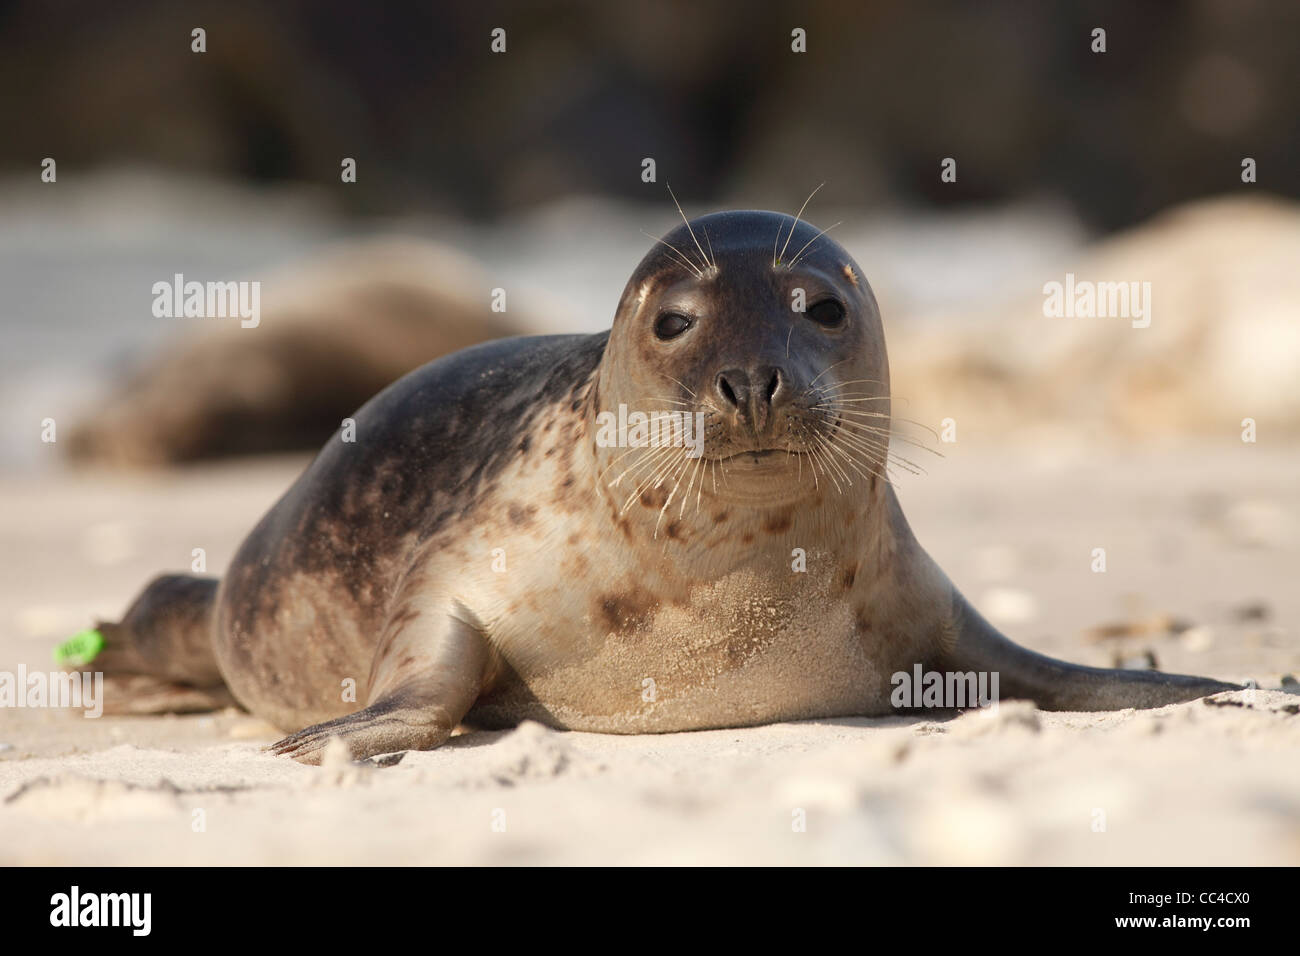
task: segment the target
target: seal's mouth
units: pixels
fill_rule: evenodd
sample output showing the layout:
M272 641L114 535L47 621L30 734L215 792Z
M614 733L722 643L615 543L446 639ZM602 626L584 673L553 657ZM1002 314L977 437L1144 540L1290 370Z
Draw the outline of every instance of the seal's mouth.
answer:
M767 448L740 451L727 455L718 460L727 461L744 458L758 461L777 456L785 456L801 453L795 450L783 448Z
M804 454L800 449L783 448L767 448L736 451L714 459L720 463L759 464L776 459L783 459L792 458Z
M842 427L843 417L836 412L809 413L808 409L797 409L798 414L786 414L777 419L768 434L758 435L732 432L725 440L724 446L707 455L722 463L746 465L777 464L779 460L794 460L803 457L816 457L817 443L832 440Z

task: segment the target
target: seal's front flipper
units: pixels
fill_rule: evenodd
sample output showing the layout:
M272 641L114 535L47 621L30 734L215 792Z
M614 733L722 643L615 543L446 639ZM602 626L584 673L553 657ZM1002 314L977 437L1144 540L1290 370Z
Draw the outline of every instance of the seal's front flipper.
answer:
M1077 665L1047 657L1014 644L987 622L960 594L954 591L955 640L940 660L941 670L998 673L1000 697L1031 700L1041 709L1059 711L1094 711L1157 707L1243 688L1239 686L1207 678L1158 672L1099 668Z
M469 615L428 615L411 618L399 614L390 622L372 668L370 703L364 710L311 726L270 745L270 752L310 764L319 764L326 745L332 736L342 738L354 760L397 751L432 749L445 742L479 696L489 658L489 645L479 629L465 620Z

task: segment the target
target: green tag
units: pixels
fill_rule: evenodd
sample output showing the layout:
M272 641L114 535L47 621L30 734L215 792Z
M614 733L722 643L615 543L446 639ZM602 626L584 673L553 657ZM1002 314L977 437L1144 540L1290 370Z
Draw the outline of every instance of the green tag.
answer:
M54 659L57 664L67 666L83 666L93 661L104 648L105 642L101 633L95 629L85 629L54 648Z

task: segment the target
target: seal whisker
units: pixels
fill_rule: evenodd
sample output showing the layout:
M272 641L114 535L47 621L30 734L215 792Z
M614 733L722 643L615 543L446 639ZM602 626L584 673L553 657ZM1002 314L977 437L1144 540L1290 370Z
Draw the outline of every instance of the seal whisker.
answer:
M884 401L905 404L910 404L910 399L902 396L887 394L882 395L860 390L848 391L841 390L846 386L853 383L841 383L836 385L828 386L818 389L819 397L832 401L850 397L876 401Z
M945 457L941 452L899 431L874 428L863 424L842 419L838 424L850 428L854 428L856 432L864 436L870 435L902 441L918 449L926 451L938 457Z
M691 469L690 481L688 485L679 508L679 520L683 519L686 506L690 499L690 491L694 488L696 479L699 475L700 468L696 467ZM691 462L699 461L697 459L692 459L688 457L686 461Z
M603 469L597 474L597 482L603 481L605 475L621 461L628 456L635 452L644 451L640 448L629 448L624 451L615 458ZM609 487L616 487L623 477L627 475L629 470L634 466L630 465L616 480L610 483Z
M861 462L851 450L842 447L836 442L833 439L830 443L830 447L835 453L839 454L850 467L865 480L869 482L873 476L880 477L873 471L869 472L863 470L865 465Z
M830 474L839 494L843 495L846 489L852 487L851 477L836 459L829 441L822 439L825 457L830 469ZM835 480L836 475L843 479L843 484Z
M702 258L706 264L705 268L717 268L714 264L710 262L702 247L698 241L690 222L685 215L680 204L672 190L670 184L665 183L669 192L689 232L699 251Z
M883 413L824 405L810 406L811 409L833 411L846 424L852 424L861 429L894 436L915 446L926 450L940 457L944 457L941 452L897 429L872 424L872 420L879 420L894 424L908 424L924 430L937 441L941 440L936 430L925 423L908 418L902 418Z
M620 460L628 454L634 451L643 452L642 456L625 468L614 481L609 483L609 487L614 488L618 487L624 479L630 476L635 476L633 480L640 481L644 474L637 477L637 473L659 458L658 454L648 454L644 448L634 448L620 456ZM665 449L653 449L654 452L661 452Z
M816 464L816 458L810 443L805 437L801 436L801 440L804 444L805 454L809 462L810 471L815 489L819 488L819 479ZM802 477L802 471L800 468L800 480Z
M869 478L858 466L859 462L856 456L864 453L861 449L856 449L851 446L843 447L837 436L832 435L827 438L828 445L832 452L838 455L860 475L864 478Z
M859 433L855 434L840 427L845 423L836 424L836 430L845 436L851 434L860 442L864 442L868 445L878 445L882 451L889 446L889 437L887 433L873 433L869 432L865 434Z
M825 466L821 459L821 455L809 439L809 429L803 428L801 431L801 437L809 453L810 459L810 468L813 475L815 489L820 487L820 474L825 473ZM820 463L821 469L820 473L818 469Z
M839 421L846 428L853 428L858 437L864 438L873 437L885 441L895 438L899 441L904 441L917 449L921 449L943 458L943 454L906 436L897 432L874 431L874 429L864 428L850 421Z
M812 438L824 455L823 465L828 467L826 473L835 485L838 493L843 494L843 489L840 485L835 473L837 469L836 464L830 456L826 441L822 436L814 434Z
M866 379L858 379L839 382L823 387L822 391L831 392L836 392L850 385L857 384L873 384L886 385L887 383L878 380ZM878 396L885 399L890 396Z
M774 263L774 267L784 255L795 230L800 220L802 213L806 208L810 201L825 184L825 182L821 182L809 195L800 208L797 214L779 254L777 263Z
M689 500L690 493L693 487L695 471L689 467L693 460L687 456L683 455L684 463L678 478L678 482L680 485L680 476L685 475L687 471L690 471L690 480L680 502L678 520L681 520L684 515L685 507Z
M854 396L851 392L848 397L841 397L837 396L829 403L837 405L847 405L853 403L858 403L876 401L889 401L889 396ZM888 413L881 412L876 414L888 415Z
M702 457L696 460L698 461L697 471L699 475L699 487L697 488L695 513L698 514L701 509L702 494L704 483L704 474L706 470L704 463L704 459Z
M888 413L859 409L854 407L835 404L824 404L808 407L812 410L835 413L836 415L851 416L857 419L863 419L862 425L880 422L887 423L900 420Z
M875 419L887 421L902 420L896 418L889 412L884 412L874 409L859 408L847 401L845 402L836 402L820 403L808 407L812 409L830 411L870 419Z
M678 256L678 262L685 267L698 278L703 278L703 274L698 265L693 262L674 246L669 243L665 240L654 236L643 230L639 230L642 234L663 245L673 252Z
M871 455L873 461L879 461L882 466L887 468L891 466L899 468L914 475L921 476L927 473L924 468L890 449L889 445L845 433L841 433L838 437L845 444L859 449L866 453Z
M696 393L682 382L671 376L661 372L660 374L681 387L693 397L696 397Z
M893 434L891 427L855 421L844 417L842 413L834 422L834 427L852 428L859 432L869 435L889 439Z
M783 215L778 222L778 227L777 232L774 238L773 247L772 268L775 269L777 264L777 246L780 241L780 234L784 225L784 222L788 215Z
M620 477L640 471L653 472L656 463L671 452L671 448L667 445L657 447L650 447L648 451L644 448L638 449L645 452L636 462L630 465ZM644 472L637 478L638 482L645 476Z
M635 500L639 498L650 487L653 476L647 477L644 474L634 479L637 483L632 489L620 507L619 512L620 515L625 514Z
M791 269L796 265L805 250L820 238L839 225L844 221L839 221L824 229L806 243L792 259L786 268Z
M838 447L841 452L849 452L859 464L867 468L875 478L890 482L887 472L890 456L887 446L872 440L863 439L844 432L836 431L829 438L833 447Z
M652 477L652 484L648 487L655 488L662 487L667 477L672 471L677 461L676 449L670 446L666 446L660 450L664 453L657 459L661 465Z
M659 526L662 520L664 515L680 487L680 477L686 468L690 463L690 459L683 455L680 466L675 469L672 473L672 478L673 486L659 513L654 530L653 537L657 539Z
M620 516L626 513L633 503L637 500L648 490L662 486L664 476L673 463L673 459L661 455L656 460L652 473L637 485L624 503L619 512Z
M617 487L627 476L634 476L634 481L640 482L644 479L647 473L652 473L657 462L668 452L666 448L657 448L645 453L623 471L615 481L610 483L610 488ZM635 449L644 452L646 449Z
M849 415L862 419L875 420L887 422L904 421L926 427L921 423L908 419L896 417L892 413L869 409L860 408L850 403L858 400L850 400L842 403L838 402L820 403L808 406L812 410L833 412L837 414Z
M874 460L879 456L884 457L880 464L887 466L892 464L915 475L922 475L926 473L922 467L890 449L888 444L867 438L863 436L855 436L848 433L840 433L836 438L846 444L857 448L872 455Z
M802 462L804 457L808 457L810 465L810 472L813 476L814 480L814 487L816 487L816 473L814 467L808 440L806 436L808 430L801 425L797 425L798 437L803 446L804 452L800 457L800 463L799 480L802 481Z
M647 447L655 447L651 446L633 445L620 454L598 474L597 481L602 480L607 472L630 454L645 451ZM611 483L611 487L617 486L620 481L630 473L636 470L644 460L642 459L636 463L629 465L616 481ZM673 413L667 412L661 412L655 420L659 420ZM664 446L660 446L654 450L660 450Z
M889 394L881 395L863 391L851 391L845 392L833 390L837 387L832 386L822 390L820 397L828 401L835 401L849 398L905 404L910 404L910 399L901 396Z
M861 426L843 419L837 419L832 422L824 422L819 425L817 432L833 443L840 442L864 452L870 451L874 459L888 454L888 442L890 435L889 431ZM855 426L859 431L849 431L847 426Z
M804 394L811 392L817 381L823 376L831 371L835 368L851 359L846 358L827 367L820 372L810 383Z

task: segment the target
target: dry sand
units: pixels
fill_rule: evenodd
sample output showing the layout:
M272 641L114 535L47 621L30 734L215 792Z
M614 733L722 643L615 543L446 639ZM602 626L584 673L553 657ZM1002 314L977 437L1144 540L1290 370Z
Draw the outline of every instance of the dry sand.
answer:
M435 752L409 753L397 765L302 766L260 753L277 732L247 714L88 719L64 710L0 709L0 862L11 864L260 863L802 863L1295 864L1300 857L1300 696L1273 689L1145 712L1046 714L1020 703L1004 703L997 713L923 719L845 719L660 736L621 737L557 732L529 723L510 733L467 733ZM1280 686L1282 675L1299 670L1296 516L1300 513L1299 454L1236 443L1171 452L1025 453L952 447L923 477L900 480L900 495L921 540L969 596L1021 643L1095 665L1151 651L1162 667ZM302 467L302 459L280 459L142 476L58 473L0 480L0 523L6 550L0 597L0 669L49 668L50 646L97 615L116 616L150 573L190 566L192 548L205 547L210 569L223 568L243 533ZM1086 639L1091 627L1165 615L1194 626L1179 634L1155 633L1107 642ZM1107 548L1107 573L1089 571L1093 547Z

